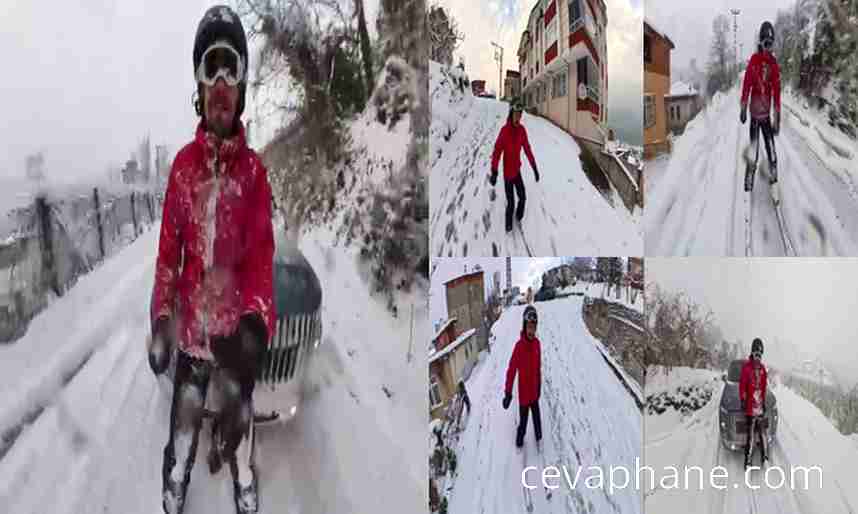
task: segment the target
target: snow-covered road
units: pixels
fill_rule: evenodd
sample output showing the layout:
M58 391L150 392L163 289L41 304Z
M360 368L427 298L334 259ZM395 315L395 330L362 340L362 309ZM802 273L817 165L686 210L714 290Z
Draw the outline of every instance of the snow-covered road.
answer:
M148 368L144 350L158 230L158 225L87 276L34 320L22 340L0 348L0 500L3 512L32 513L120 512L129 514L161 512L161 460L168 429L169 399ZM259 428L257 438L261 512L303 513L419 512L428 503L424 441L426 411L425 360L407 358L411 329L410 303L414 303L413 352L426 337L428 328L425 301L418 296L402 298L399 320L389 316L382 302L371 298L350 250L332 249L325 233L305 238L302 249L318 274L324 291L323 316L324 340L311 366L311 380L303 403L293 421ZM204 458L210 442L204 424L185 511L189 514L234 513L228 469L210 477Z
M714 256L853 255L858 253L858 201L853 192L854 187L844 182L843 175L831 171L808 146L799 129L800 120L788 106L789 98L785 96L781 132L775 139L778 159L782 220L780 224L769 190L764 146L760 140L760 163L750 199L743 189L745 162L743 155L749 145L749 127L739 122L740 89L735 87L725 94L715 94L708 106L689 123L684 134L675 141L672 154L667 162L656 162L657 167L667 167L647 193L645 217L647 256L682 256L695 255ZM750 237L748 239L746 217L750 211Z
M768 488L762 471L751 471L750 485L760 488L755 490L744 483L743 453L725 450L720 442L718 408L721 391L720 386L715 386L712 398L704 407L682 420L673 410L661 415L646 415L646 439L645 454L646 464L655 470L655 489L650 489L647 483L645 493L645 511L672 514L695 512L711 514L739 513L764 514L853 514L858 511L858 490L855 486L854 464L858 458L858 450L848 437L842 436L816 407L786 387L776 386L772 389L777 398L779 417L777 437L771 449L771 465L781 467L788 482L781 488ZM702 492L698 487L698 472L691 472L691 487L687 489L659 486L662 478L670 473L668 466L675 467L683 478L686 467L696 466L703 470L704 486ZM705 382L721 384L717 373L704 370L675 369L692 379L673 383L674 389L682 383ZM821 467L823 480L820 489L817 475L812 474L805 491L801 472L796 475L797 488L789 487L792 467ZM718 482L727 486L723 489L715 488L708 484L710 470L717 466L726 467L728 478ZM775 469L769 472L769 483L776 486L783 476ZM647 394L653 393L648 381Z
M531 492L534 513L621 512L625 514L641 513L640 493L632 488L616 491L611 496L606 489L584 487L582 478L576 489L571 489L561 480L560 488L553 491L549 500L537 476L546 465L565 466L572 477L578 468L597 465L607 473L609 466L626 466L633 470L635 458L640 456L642 440L641 415L633 399L607 364L598 348L599 342L590 335L582 320L582 297L570 297L536 304L540 317L538 335L542 344L542 363L543 381L540 405L543 429L543 458L537 452L532 424L529 424L523 453L515 448L515 433L518 420L517 393L513 393L513 403L507 411L501 405L507 364L521 329L522 306L509 307L493 327L494 342L491 353L483 355L467 383L473 410L456 446L458 464L456 478L447 483L450 514L526 512L526 504L521 483L521 473L525 463L538 467L540 472L529 472L528 481L539 486Z
M580 149L572 137L546 120L525 113L522 118L541 176L538 184L523 152L521 170L526 190L526 210L522 225L525 242L515 229L512 235L506 235L504 219L506 203L502 176L493 188L488 181L495 140L507 118L509 105L500 101L472 96L469 89L459 93L451 84L452 78L434 61L431 66L432 118L430 180L430 252L436 256L482 256L643 255L643 238L639 214L631 215L616 196L615 207L611 206L586 177L579 159Z

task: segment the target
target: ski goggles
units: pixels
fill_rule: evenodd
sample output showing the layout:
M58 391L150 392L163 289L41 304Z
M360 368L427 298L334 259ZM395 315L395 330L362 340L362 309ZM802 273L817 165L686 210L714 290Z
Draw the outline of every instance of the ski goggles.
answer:
M525 321L527 322L538 323L538 316L536 312L534 311L528 311L524 316Z
M229 44L225 42L218 42L207 48L203 54L195 74L196 81L208 86L214 86L218 79L222 78L228 86L233 87L243 80L245 75L245 63L237 51Z
M764 49L769 50L773 47L774 41L770 38L766 38L761 41L761 44Z
M752 352L751 357L757 360L761 360L762 356L762 352L758 351L754 352Z

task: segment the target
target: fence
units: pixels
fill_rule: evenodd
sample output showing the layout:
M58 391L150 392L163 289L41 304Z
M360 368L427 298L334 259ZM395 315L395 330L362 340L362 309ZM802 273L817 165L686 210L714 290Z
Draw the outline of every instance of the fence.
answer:
M45 195L37 196L30 205L8 212L7 226L11 227L11 235L0 235L0 343L14 341L24 334L30 320L44 308L51 296L61 296L72 287L78 278L131 242L161 215L162 198L154 192L146 190L113 190L94 188L84 193L65 193L60 197Z

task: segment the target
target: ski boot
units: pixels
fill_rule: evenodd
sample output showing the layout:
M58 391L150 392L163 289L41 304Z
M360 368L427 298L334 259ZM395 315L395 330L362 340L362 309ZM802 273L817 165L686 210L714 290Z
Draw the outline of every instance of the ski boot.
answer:
M235 505L237 514L256 514L258 511L258 483L256 470L254 465L250 464L241 474L246 476L239 476L238 466L234 458L230 463L233 480Z
M505 227L507 233L508 233L512 232L513 226L511 220L509 221L507 221Z
M779 205L780 201L780 193L779 189L777 168L776 164L770 167L770 192L775 205Z
M190 476L189 469L186 462L186 469L181 480L176 482L171 475L170 470L173 466L169 466L165 458L165 464L162 469L163 488L162 495L162 507L165 514L182 514L184 511L185 498Z

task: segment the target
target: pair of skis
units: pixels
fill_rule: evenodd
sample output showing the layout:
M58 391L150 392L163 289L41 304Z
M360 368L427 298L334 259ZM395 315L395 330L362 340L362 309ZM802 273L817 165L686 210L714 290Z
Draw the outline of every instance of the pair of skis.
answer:
M528 489L522 481L521 486L524 504L527 512L533 512L534 509L532 493L532 489ZM537 470L541 479L543 471L547 468L544 453L541 444L537 442L537 453L539 456L539 462L540 466ZM521 467L522 471L528 466L528 454L527 445L526 443L518 450L522 456L522 463ZM554 492L543 483L543 487L546 500L550 501Z
M533 254L528 243L527 242L520 222L514 222L514 227L512 231L506 233L515 241L516 237L520 237L521 241L528 256L533 258ZM495 202L497 195L493 187L488 188L489 196L491 202ZM493 254L495 257L499 256L497 246L493 244ZM514 244L513 247L519 247L522 245ZM510 255L512 252L508 252Z

